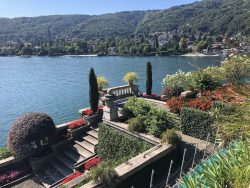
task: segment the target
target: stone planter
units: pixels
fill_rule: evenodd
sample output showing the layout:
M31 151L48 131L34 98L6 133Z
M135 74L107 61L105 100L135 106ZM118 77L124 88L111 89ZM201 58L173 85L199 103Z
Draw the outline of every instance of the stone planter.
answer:
M89 131L91 124L87 123L89 124L81 127L79 127L75 129L69 129L69 131L73 138L77 138L79 135L83 135L85 132Z
M103 112L97 112L97 113L91 116L83 116L83 118L87 121L89 125L92 125L100 122L101 121L102 121Z

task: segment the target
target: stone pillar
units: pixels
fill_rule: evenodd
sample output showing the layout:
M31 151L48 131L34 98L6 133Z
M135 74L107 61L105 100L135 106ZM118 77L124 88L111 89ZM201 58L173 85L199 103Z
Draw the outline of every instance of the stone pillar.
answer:
M119 117L118 112L118 108L115 104L114 102L116 99L116 97L111 95L107 95L109 94L105 95L102 100L104 101L106 105L103 109L103 118L106 120L113 121L118 119Z

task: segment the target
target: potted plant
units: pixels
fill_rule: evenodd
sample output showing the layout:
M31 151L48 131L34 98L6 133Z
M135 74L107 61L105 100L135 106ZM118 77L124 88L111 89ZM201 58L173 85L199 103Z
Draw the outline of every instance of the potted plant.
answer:
M138 74L135 72L128 72L124 75L123 80L128 83L129 86L133 86L134 85L134 81L137 81L138 79Z
M100 91L104 90L102 89L105 88L109 86L109 81L103 76L98 76L97 78L98 90Z

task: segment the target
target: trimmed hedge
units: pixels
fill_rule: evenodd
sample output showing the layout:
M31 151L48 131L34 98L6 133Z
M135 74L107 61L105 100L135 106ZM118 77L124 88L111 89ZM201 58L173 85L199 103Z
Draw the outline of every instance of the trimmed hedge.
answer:
M215 131L212 126L213 122L213 118L206 112L200 110L189 108L183 107L185 108L182 108L180 116L181 120L181 130L184 134L197 138L204 140L206 140L208 135L209 134L210 134L209 139L210 141L214 141L215 135Z
M108 160L114 160L118 161L120 160L127 159L127 160L149 149L152 145L144 141L138 139L111 127L103 123L100 124L99 130L98 137L99 135L98 146L98 152L97 152L100 158L105 161Z

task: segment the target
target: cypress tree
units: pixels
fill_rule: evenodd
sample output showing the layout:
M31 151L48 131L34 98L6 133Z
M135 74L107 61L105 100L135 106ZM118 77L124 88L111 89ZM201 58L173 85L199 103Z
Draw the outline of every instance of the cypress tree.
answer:
M95 112L97 112L98 108L99 99L99 95L98 88L97 79L93 68L91 68L89 74L89 102L91 109Z
M150 62L148 62L147 65L147 72L146 87L146 93L147 95L151 95L152 93L152 66Z

